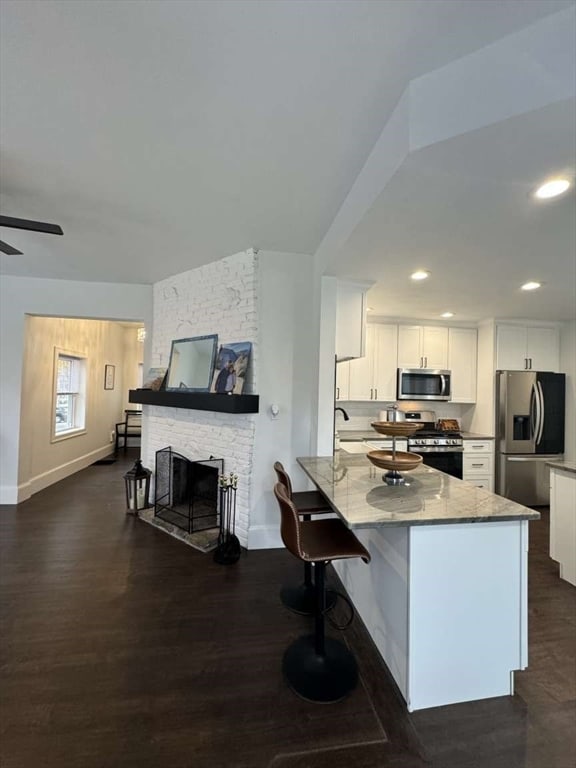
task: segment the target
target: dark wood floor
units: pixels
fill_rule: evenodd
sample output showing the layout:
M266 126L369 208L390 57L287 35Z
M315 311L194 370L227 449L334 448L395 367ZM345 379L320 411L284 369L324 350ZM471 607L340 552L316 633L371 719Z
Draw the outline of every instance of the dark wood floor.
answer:
M359 620L344 635L360 662L361 684L347 700L334 705L313 705L300 700L287 689L280 674L280 662L285 645L309 627L309 620L286 611L278 601L279 584L299 579L300 567L284 550L248 552L234 566L224 566L125 513L122 475L131 464L130 459L111 465L94 466L38 494L18 507L3 507L0 512L1 625L0 764L4 768L332 768L573 768L576 751L576 589L558 579L556 565L547 556L548 517L531 525L530 580L530 669L516 676L516 696L407 713Z

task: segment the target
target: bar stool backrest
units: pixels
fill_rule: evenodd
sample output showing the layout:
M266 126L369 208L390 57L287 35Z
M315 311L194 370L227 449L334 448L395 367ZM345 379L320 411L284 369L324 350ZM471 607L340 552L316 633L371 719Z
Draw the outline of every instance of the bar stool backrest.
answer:
M302 560L306 560L302 547L300 526L300 522L297 510L288 495L288 491L286 487L283 483L279 482L274 486L274 492L279 504L281 513L281 536L284 544L289 551L296 557Z
M289 476L283 466L281 462L277 461L274 464L274 469L277 475L278 482L282 484L286 487L287 491L288 498L291 499L293 494L291 481Z

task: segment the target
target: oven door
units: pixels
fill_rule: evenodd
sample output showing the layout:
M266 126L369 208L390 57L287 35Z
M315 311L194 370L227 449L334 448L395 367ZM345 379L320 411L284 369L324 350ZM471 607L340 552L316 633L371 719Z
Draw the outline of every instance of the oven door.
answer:
M413 452L422 454L424 464L459 479L463 478L463 450L433 451L428 452L420 450L416 447Z

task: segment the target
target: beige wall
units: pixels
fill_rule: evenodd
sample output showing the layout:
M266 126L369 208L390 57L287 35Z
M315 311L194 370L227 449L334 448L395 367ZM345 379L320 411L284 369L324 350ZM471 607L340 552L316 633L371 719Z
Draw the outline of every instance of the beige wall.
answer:
M123 327L123 364L122 387L123 409L141 409L141 406L129 403L128 398L129 390L141 386L138 377L139 365L143 363L144 343L138 342L137 335L137 331L139 326Z
M142 355L142 344L137 344L135 328L108 321L28 316L26 321L21 400L19 471L19 485L28 487L29 493L34 493L112 452L111 433L127 405L128 388L136 384L137 364ZM84 434L52 443L54 352L55 348L87 355L86 429ZM107 363L115 366L115 385L113 390L104 390L104 368Z

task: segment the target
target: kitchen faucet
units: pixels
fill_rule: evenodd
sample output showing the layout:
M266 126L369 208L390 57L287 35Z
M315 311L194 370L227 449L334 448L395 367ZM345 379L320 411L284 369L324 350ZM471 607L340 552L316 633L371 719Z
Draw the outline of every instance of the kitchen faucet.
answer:
M338 433L336 429L336 412L339 411L341 412L343 416L345 421L349 421L349 416L345 410L341 407L337 406L334 410L333 431L333 450L336 451L340 446L340 439Z
M345 410L341 407L335 407L335 412L338 411L340 411L343 415L345 421L347 421L349 420L349 416Z

